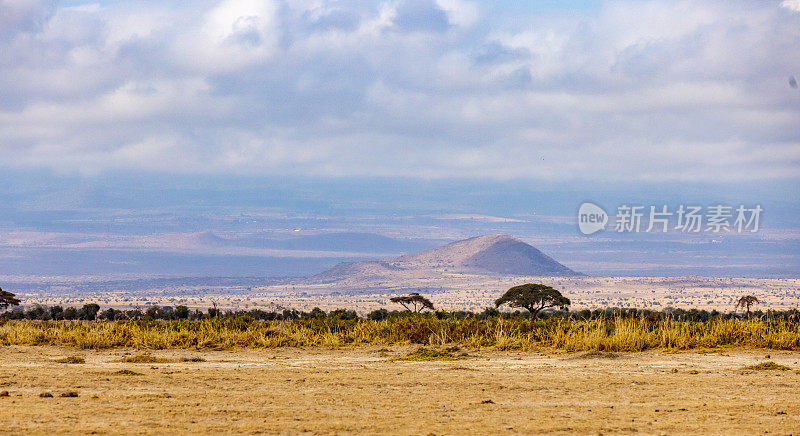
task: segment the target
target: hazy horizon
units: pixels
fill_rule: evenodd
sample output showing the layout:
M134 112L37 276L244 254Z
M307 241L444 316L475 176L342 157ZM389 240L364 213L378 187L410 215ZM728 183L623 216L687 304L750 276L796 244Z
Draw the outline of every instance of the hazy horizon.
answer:
M797 187L793 183L752 185L730 191L726 185L680 183L658 195L659 184L599 189L595 186L580 190L581 185L545 186L527 181L310 178L281 179L242 177L171 176L167 175L67 176L17 174L14 182L0 187L0 194L6 206L0 213L3 230L0 244L2 276L97 276L95 280L116 278L216 276L225 277L294 277L314 275L340 262L391 257L486 233L504 233L519 237L569 267L589 275L655 276L699 275L733 277L793 277L800 263L800 230L797 226L798 205L790 200ZM757 233L667 232L616 233L613 228L585 237L577 229L576 211L584 200L604 205L611 215L619 204L760 204L765 210Z

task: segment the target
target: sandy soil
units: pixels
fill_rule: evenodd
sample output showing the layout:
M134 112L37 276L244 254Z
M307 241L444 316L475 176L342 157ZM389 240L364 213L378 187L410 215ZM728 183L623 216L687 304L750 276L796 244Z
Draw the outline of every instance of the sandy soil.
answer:
M707 354L653 352L622 354L533 352L457 351L468 355L454 361L399 361L392 358L406 355L413 347L344 349L275 349L251 351L205 351L183 350L155 351L151 355L171 362L145 363L121 363L122 357L143 354L136 350L87 351L50 347L0 347L0 390L10 394L0 398L0 428L5 434L90 433L184 434L193 433L345 434L350 433L434 434L545 433L613 434L624 433L661 434L691 433L732 434L800 434L800 353L757 350L726 350ZM740 368L768 360L789 366L791 371L745 371ZM86 364L59 364L54 359L73 355L85 358ZM70 390L79 394L76 398L59 397ZM121 370L131 370L141 375L117 374ZM180 361L202 356L203 362ZM44 391L55 395L51 398L39 397Z

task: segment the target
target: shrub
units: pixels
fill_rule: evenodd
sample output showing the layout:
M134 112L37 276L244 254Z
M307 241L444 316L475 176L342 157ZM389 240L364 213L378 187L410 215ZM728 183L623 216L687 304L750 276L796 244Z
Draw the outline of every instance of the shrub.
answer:
M59 359L58 359L54 361L58 363L71 364L84 364L85 362L84 358L75 356L69 356Z
M373 311L368 314L367 319L377 321L379 321L387 319L389 315L389 311L385 309L381 308Z
M74 320L78 319L79 315L77 309L73 307L67 307L63 312L63 319L70 320Z
M113 321L117 319L121 316L122 312L118 310L116 310L112 308L108 308L100 313L100 318L105 320L112 321Z
M50 314L50 318L53 320L58 320L63 319L63 314L64 310L62 306L52 306L49 308Z
M397 359L399 360L422 361L447 360L455 360L458 358L450 352L445 350L438 350L421 347L404 357Z
M189 310L187 306L180 305L175 307L175 309L173 313L175 319L187 319L189 316Z
M792 369L787 366L778 364L772 361L770 361L744 367L745 370L776 370L785 371Z
M92 321L95 320L100 309L100 306L94 303L84 305L78 312L79 319Z

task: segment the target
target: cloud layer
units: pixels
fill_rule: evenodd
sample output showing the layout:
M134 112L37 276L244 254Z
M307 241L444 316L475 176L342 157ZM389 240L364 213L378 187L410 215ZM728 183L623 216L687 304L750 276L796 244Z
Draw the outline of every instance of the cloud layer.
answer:
M800 175L800 91L789 86L788 77L800 74L800 7L796 1L609 1L597 8L541 11L505 11L494 2L478 3L465 0L333 1L311 0L230 0L207 2L128 2L66 6L44 1L0 0L0 165L9 168L44 168L91 173L122 169L177 173L225 173L336 176L393 176L619 180L702 180L797 179Z

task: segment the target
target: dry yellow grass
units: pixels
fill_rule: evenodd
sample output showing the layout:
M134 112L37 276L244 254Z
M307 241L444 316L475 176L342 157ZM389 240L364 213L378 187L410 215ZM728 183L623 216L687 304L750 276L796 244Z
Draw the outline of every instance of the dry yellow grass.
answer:
M73 364L81 364L85 363L85 361L82 357L76 356L67 356L69 357L59 358L61 359L57 359L54 361L58 363Z
M792 369L785 365L781 365L776 363L772 361L764 362L759 364L747 366L743 369L747 370L770 371L776 370L781 371L786 371Z
M461 319L438 319L432 315L390 318L384 321L323 319L287 321L255 321L245 318L216 319L199 321L131 321L126 322L34 321L11 321L0 323L0 345L55 345L89 349L124 347L156 349L179 348L215 349L314 346L336 347L355 345L413 344L432 345L456 344L472 348L491 347L503 350L549 347L571 351L641 351L654 348L669 349L687 349L725 347L729 346L800 350L800 322L790 321L715 319L705 322L692 322L669 320L648 320L640 318L614 318L605 320L577 321L555 319L531 321L519 318Z

